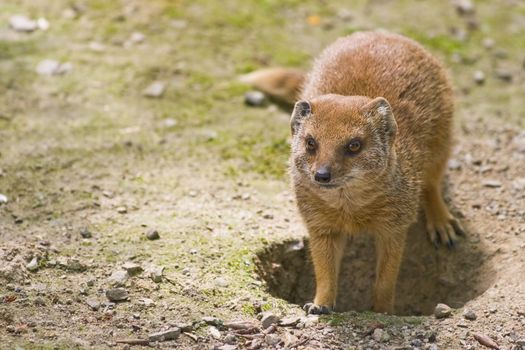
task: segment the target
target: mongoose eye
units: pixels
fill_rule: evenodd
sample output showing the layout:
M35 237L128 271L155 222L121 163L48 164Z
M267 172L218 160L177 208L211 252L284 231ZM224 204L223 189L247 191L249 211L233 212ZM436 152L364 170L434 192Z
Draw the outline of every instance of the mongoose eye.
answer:
M361 143L360 140L354 140L350 141L347 147L348 152L351 154L355 154L360 151L361 147Z
M311 137L307 137L309 138L306 138L305 143L307 151L314 152L316 148L316 144L315 140Z

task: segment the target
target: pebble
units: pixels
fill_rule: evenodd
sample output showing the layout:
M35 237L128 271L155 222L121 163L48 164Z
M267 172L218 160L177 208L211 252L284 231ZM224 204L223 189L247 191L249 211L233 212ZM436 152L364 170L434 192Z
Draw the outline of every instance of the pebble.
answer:
M87 239L92 238L92 233L86 228L82 228L80 231L80 233L81 237Z
M474 72L473 79L476 84L480 85L484 84L486 78L484 72L480 70L478 70Z
M147 307L155 306L155 302L152 299L148 298L140 298L139 301L139 303Z
M495 40L491 38L485 38L482 43L485 49L489 50L493 48L495 44Z
M263 92L257 91L248 91L244 96L244 101L246 105L254 107L259 107L264 105L266 101L266 97Z
M232 344L225 344L216 348L218 349L216 350L236 350L237 348L237 346Z
M511 72L507 70L503 69L497 69L495 72L495 76L502 81L506 82L510 82L513 80L513 76Z
M127 212L127 208L124 206L120 206L116 208L116 211L121 214L126 214Z
M301 321L304 325L304 327L310 327L315 325L319 323L319 316L317 315L308 315L307 317L301 320Z
M515 179L512 183L512 188L517 191L521 191L525 190L525 178L517 178L519 179ZM1 203L1 199L0 201Z
M146 238L149 240L156 240L160 238L160 236L157 230L153 229L151 229L146 232Z
M280 343L281 342L281 338L276 334L268 334L265 336L265 340L266 344L271 345L269 346L274 346Z
M36 72L41 75L47 76L62 75L70 72L73 68L72 64L68 62L64 63L61 63L55 60L45 59L38 64L36 68Z
M100 302L98 300L94 299L88 299L87 298L86 303L91 309L91 310L95 311L99 310L100 306Z
M129 278L127 271L123 270L118 270L113 272L109 278L111 285L116 286L123 286L125 283Z
M462 165L460 161L456 159L453 158L448 161L448 168L451 170L457 170L461 169Z
M134 44L142 43L145 39L145 35L139 32L133 32L130 37L129 41Z
M216 286L222 288L228 287L229 283L224 277L219 277L214 280Z
M208 329L208 333L215 339L219 340L221 338L221 334L219 330L214 326L209 326Z
M8 201L8 197L3 194L0 193L0 204L6 204Z
M35 272L37 271L39 267L38 265L38 261L36 257L34 257L26 266L27 270L32 271L30 272Z
M465 309L463 313L463 317L468 320L470 320L472 321L477 319L477 315L473 311L469 309Z
M279 324L280 318L272 313L272 312L263 312L261 320L262 328L265 329L269 328L272 324Z
M434 311L434 314L436 318L445 318L450 316L452 312L452 310L449 306L445 304L439 303L436 307Z
M493 179L483 180L482 184L484 187L493 188L498 188L502 186L502 184L500 181Z
M285 317L279 321L279 325L283 327L292 327L296 325L300 320L300 317L298 316L289 316Z
M161 81L156 81L151 84L145 89L143 91L143 95L147 97L153 98L157 98L161 97L164 93L165 89L165 83Z
M102 52L106 49L104 45L98 42L94 41L89 43L89 49L95 52Z
M152 266L154 267L152 267L148 269L149 275L153 282L157 283L161 283L162 281L164 267Z
M148 337L151 342L160 342L164 341L175 340L180 336L181 332L180 328L175 327L167 330L151 334Z
M222 325L223 324L222 320L218 319L217 317L209 316L204 316L206 317L202 317L202 321L209 325L218 326Z
M475 11L475 7L472 1L470 0L455 0L453 3L458 13L458 14L463 15L473 14Z
M122 267L125 271L126 270L130 277L131 276L135 276L141 273L142 273L143 269L140 265L132 262L127 262L122 265Z
M379 328L376 328L373 332L372 336L373 338L376 342L380 342L382 338L383 334L383 329Z
M106 292L106 296L110 301L114 302L123 301L128 299L128 293L126 289L122 288L111 288L113 289L108 289Z
M229 333L224 337L223 341L227 344L233 345L234 344L237 342L237 337L233 334Z
M10 27L16 31L21 32L32 32L38 29L38 25L37 21L32 20L26 16L22 15L14 15L9 18L9 23Z

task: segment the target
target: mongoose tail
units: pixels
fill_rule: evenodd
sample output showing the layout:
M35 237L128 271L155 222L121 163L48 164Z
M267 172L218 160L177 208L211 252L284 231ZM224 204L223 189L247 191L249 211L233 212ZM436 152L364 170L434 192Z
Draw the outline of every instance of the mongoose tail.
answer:
M306 73L298 69L288 68L270 68L266 69L258 70L240 77L240 81L251 85L255 88L276 99L287 104L292 105L298 100L305 79Z

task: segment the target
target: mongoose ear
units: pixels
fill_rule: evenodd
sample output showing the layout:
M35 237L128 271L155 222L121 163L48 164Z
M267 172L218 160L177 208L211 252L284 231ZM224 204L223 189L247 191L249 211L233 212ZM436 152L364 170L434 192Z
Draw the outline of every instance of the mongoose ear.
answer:
M308 101L302 100L295 103L294 109L292 113L291 120L290 122L292 135L295 135L299 127L299 126L304 118L310 115L312 110L311 105Z
M389 141L393 140L397 132L397 124L390 105L386 99L382 97L377 97L364 106L363 109L368 115L373 116L379 119L381 125L387 139Z

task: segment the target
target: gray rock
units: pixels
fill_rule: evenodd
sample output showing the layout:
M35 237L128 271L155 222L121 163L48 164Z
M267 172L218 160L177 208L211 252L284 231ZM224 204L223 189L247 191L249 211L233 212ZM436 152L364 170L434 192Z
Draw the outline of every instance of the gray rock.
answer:
M283 318L279 321L279 325L283 327L292 327L298 324L300 320L300 317L298 316L288 316Z
M87 270L87 266L79 261L78 259L72 258L67 260L65 267L66 270L74 272L82 272L86 270Z
M525 190L525 178L518 178L514 180L512 184L512 188L517 191L521 191Z
M81 237L87 239L92 238L92 233L86 228L82 228L80 231L80 233Z
M477 315L473 311L469 309L465 309L463 312L463 317L468 320L475 320L477 319Z
M114 286L123 286L129 278L127 271L123 270L117 270L113 272L109 278L109 282Z
M272 324L279 324L280 318L272 313L273 312L263 312L261 320L262 328L265 329L269 328Z
M474 72L473 79L476 84L481 85L485 83L485 79L486 79L484 72L480 70L478 70Z
M474 3L470 0L454 0L453 3L459 15L465 15L472 14L475 12L475 8Z
M495 44L495 40L491 38L485 38L482 43L485 49L489 50L493 48Z
M304 327L310 327L315 325L319 323L319 316L317 315L309 315L307 316L301 320L301 324L302 322L304 325Z
M223 277L217 277L214 282L217 287L223 288L228 287L229 283L227 279Z
M154 266L152 266L148 268L148 273L150 278L156 283L160 283L162 282L163 274L164 267Z
M39 269L38 260L35 256L26 266L27 270L32 271L30 272L35 272Z
M450 316L452 312L452 310L449 306L445 304L439 303L436 307L434 311L434 313L435 317L439 319L441 318L445 318Z
M160 236L157 230L153 229L149 229L146 233L146 238L149 240L155 240L160 239Z
M26 16L22 15L14 15L9 18L9 23L10 27L16 31L21 32L32 32L38 29L38 25L37 21L32 20Z
M266 97L263 92L257 91L250 91L245 94L244 99L246 105L254 107L259 107L264 105L266 101Z
M238 348L237 345L229 344L225 344L216 348L218 349L216 350L236 350Z
M202 317L202 321L209 325L217 326L218 327L222 325L224 323L219 318L211 316L204 316L206 317Z
M482 182L482 184L484 187L493 188L498 188L502 186L502 184L500 181L493 179L487 179Z
M229 333L224 337L223 341L227 344L233 345L234 344L237 342L237 337L233 334Z
M507 82L511 82L513 80L513 76L511 72L507 70L503 69L497 69L495 72L495 76L500 80Z
M3 194L0 193L0 205L2 204L6 204L8 201L8 197Z
M167 330L151 334L148 337L151 342L160 342L164 341L175 340L180 336L181 332L180 328L175 327Z
M210 334L213 338L218 340L221 339L221 334L219 330L214 326L209 326L208 329L208 334Z
M375 328L373 332L372 337L376 342L380 342L383 336L383 329L379 328Z
M98 300L94 299L88 299L87 298L86 303L91 309L91 310L95 311L99 310L100 306L100 302Z
M268 334L265 336L265 340L266 344L271 345L269 346L274 346L280 343L281 342L281 338L276 334Z
M460 161L456 159L452 158L448 161L448 168L451 170L457 170L461 169L462 165Z
M116 211L121 214L126 214L127 212L127 208L124 206L120 206L116 208Z
M113 289L108 289L106 292L106 296L110 301L114 302L123 301L128 299L128 293L126 289L122 288L111 288Z
M158 98L162 96L164 94L165 90L165 83L161 81L156 81L151 84L143 91L143 95L147 97L154 98Z
M38 64L36 68L36 72L41 75L49 76L58 75L62 75L70 72L73 68L72 64L68 62L64 63L61 63L55 60L45 59Z
M122 265L122 267L125 271L126 270L129 276L135 276L140 274L141 272L142 274L143 269L140 265L132 262L127 262Z

